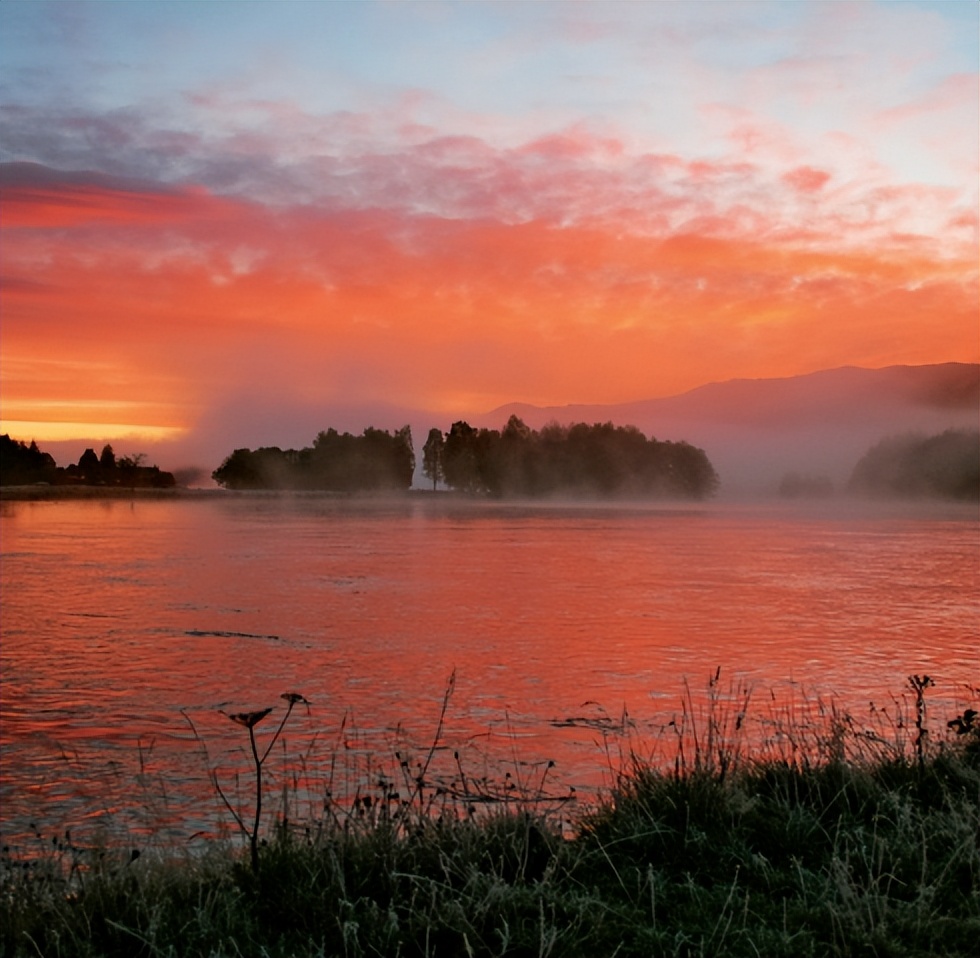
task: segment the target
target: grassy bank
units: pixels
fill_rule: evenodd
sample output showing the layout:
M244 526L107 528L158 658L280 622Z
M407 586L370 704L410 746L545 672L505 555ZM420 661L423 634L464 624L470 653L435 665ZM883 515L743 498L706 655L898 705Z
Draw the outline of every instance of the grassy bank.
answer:
M389 780L342 807L328 803L316 823L276 822L259 843L256 869L241 844L215 844L199 854L161 857L107 849L77 849L66 838L47 842L45 855L24 861L4 856L0 889L0 954L7 956L584 956L975 956L980 940L980 726L968 712L948 734L930 739L920 710L889 741L861 730L844 715L829 713L823 730L781 728L782 753L752 751L739 745L740 711L709 712L694 720L688 710L671 763L633 760L600 803L577 816L572 830L528 796L475 813L473 802L433 791L422 775L407 774L399 789Z

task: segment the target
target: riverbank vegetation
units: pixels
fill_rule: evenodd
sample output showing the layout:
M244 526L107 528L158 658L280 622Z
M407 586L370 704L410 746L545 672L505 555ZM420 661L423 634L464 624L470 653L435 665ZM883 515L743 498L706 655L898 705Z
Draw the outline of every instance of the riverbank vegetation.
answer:
M137 489L171 489L177 484L173 474L161 470L156 466L143 465L143 456L139 454L117 458L111 445L104 445L100 456L91 448L85 450L77 464L59 467L51 455L40 450L34 440L28 444L4 434L0 438L0 486L43 485L63 487L89 487Z
M513 415L502 430L476 429L464 421L454 422L447 434L431 428L422 451L422 475L433 485L468 495L496 498L705 499L717 493L721 481L705 452L689 443L648 439L637 428L603 423L563 426L553 422L537 432ZM273 447L235 449L211 475L218 486L235 491L293 491L350 494L404 493L413 487L416 460L411 431L408 425L394 432L367 427L359 437L330 428L319 433L312 446L298 450ZM857 463L842 491L850 496L895 499L975 501L980 498L980 432L951 429L933 436L908 435L886 437L869 449ZM103 489L110 495L117 489L160 490L175 489L177 477L154 466L145 466L141 455L117 458L109 444L98 457L92 448L85 450L78 463L61 468L37 444L0 436L0 486L8 489L50 486L65 490ZM836 493L829 476L788 471L775 489L782 499L829 499ZM16 498L39 498L22 490Z
M345 802L327 791L320 814L306 821L290 821L284 808L249 850L218 842L201 852L152 856L118 848L76 848L69 836L38 837L41 855L16 859L5 851L0 868L0 954L60 956L519 956L974 956L980 931L980 728L976 711L967 709L931 735L924 707L930 678L912 676L912 703L905 711L879 709L873 726L830 708L776 722L766 745L749 747L744 737L748 697L709 695L706 707L688 696L668 730L671 759L639 758L635 749L601 801L569 819L567 809L544 794L544 783L507 781L498 792L460 771L452 784L429 781L429 763L440 738L417 763L399 755L396 777L380 775ZM251 742L264 711L228 717L246 727ZM305 699L292 692L285 715Z

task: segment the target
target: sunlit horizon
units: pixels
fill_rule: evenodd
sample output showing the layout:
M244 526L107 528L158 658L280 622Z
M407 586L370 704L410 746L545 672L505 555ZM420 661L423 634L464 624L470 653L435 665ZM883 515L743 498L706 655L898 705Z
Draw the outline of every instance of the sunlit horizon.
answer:
M178 427L165 427L126 423L0 420L0 432L20 441L53 442L86 441L111 443L121 441L160 443L178 439L186 434L186 429Z
M0 5L0 174L3 332L0 383L4 430L29 441L186 441L197 449L266 439L280 425L311 419L368 424L376 410L446 416L486 412L506 404L616 404L677 395L711 382L799 376L831 368L978 362L978 8L970 3L745 3Z

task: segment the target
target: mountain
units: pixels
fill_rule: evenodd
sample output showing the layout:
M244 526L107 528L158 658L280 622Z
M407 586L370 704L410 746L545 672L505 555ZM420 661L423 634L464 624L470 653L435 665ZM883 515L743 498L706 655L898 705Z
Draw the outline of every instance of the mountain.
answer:
M500 428L513 413L537 430L549 421L630 424L659 439L685 440L704 449L722 478L722 494L741 495L773 492L786 472L828 476L837 488L846 483L852 469L869 447L885 436L912 432L931 434L950 428L977 428L980 417L980 364L949 363L919 366L892 366L879 369L845 367L780 379L739 379L706 385L676 396L614 405L576 405L541 407L514 402L468 420L473 425Z

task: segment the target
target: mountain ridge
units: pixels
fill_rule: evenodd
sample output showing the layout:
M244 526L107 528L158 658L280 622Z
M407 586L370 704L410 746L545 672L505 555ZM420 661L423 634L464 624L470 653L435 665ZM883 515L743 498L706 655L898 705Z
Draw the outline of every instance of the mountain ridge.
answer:
M514 414L535 430L552 421L560 423L612 421L618 425L632 425L659 439L685 440L704 449L721 475L723 491L735 494L772 491L788 470L828 476L836 485L843 485L862 453L885 436L911 432L938 433L950 428L977 428L980 421L980 364L951 362L925 365L894 365L872 369L856 366L843 366L790 377L730 380L708 383L672 396L614 404L571 404L563 406L537 406L525 403L509 403L469 420L473 425L499 428Z
M618 403L596 404L581 403L543 406L521 402L507 403L481 415L481 419L500 416L507 417L518 410L541 412L569 413L586 410L619 410L698 407L700 399L718 396L727 404L734 394L756 391L761 399L763 392L771 394L781 388L798 394L809 385L826 385L833 377L841 387L845 378L850 379L851 390L872 393L872 387L890 386L892 393L904 394L909 401L923 406L980 409L980 364L949 362L940 364L916 365L897 365L875 368L846 365L795 376L750 378L744 377L710 382L674 395ZM835 405L843 401L841 397L833 397ZM831 397L823 396L824 403Z

